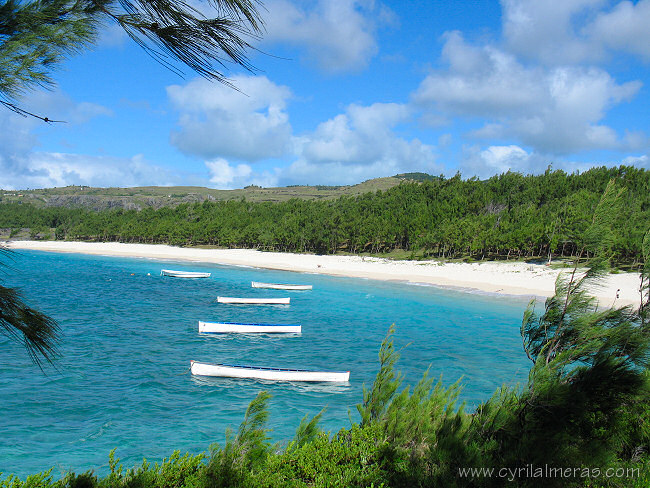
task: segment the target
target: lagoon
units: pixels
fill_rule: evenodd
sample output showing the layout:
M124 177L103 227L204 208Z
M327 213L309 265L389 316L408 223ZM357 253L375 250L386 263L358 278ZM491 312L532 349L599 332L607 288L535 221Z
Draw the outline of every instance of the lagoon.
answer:
M29 251L15 252L3 279L6 286L19 286L29 304L55 317L62 328L61 359L42 373L21 346L0 335L0 472L21 477L54 467L55 479L69 470L108 472L108 452L114 448L125 467L133 467L145 458L154 463L176 450L193 453L205 452L213 441L223 444L227 427L236 430L250 401L263 389L271 393L269 426L273 440L282 443L290 440L303 415L314 415L327 406L321 426L332 433L358 419L355 405L361 402L363 385L370 386L378 370L378 348L392 322L396 324L395 344L404 348L398 366L408 384L415 384L425 370L448 385L462 377L462 398L470 411L502 384L514 385L525 380L530 366L522 350L519 329L527 299L448 290L436 287L229 266L136 258L122 258ZM193 377L189 374L189 360L294 368L351 370L349 385L296 384ZM198 320L302 324L303 334L296 336L200 336L197 332ZM291 297L291 306L251 306L216 304L216 296ZM313 291L299 292L251 289L251 281L313 284ZM186 280L160 276L161 268L212 272L210 279Z

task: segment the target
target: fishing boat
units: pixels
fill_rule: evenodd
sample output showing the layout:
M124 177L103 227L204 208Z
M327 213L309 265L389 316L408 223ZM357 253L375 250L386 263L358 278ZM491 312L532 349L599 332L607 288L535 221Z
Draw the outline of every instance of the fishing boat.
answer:
M272 283L265 283L252 281L250 285L254 288L276 289L285 290L312 290L313 286L311 285L286 284Z
M207 278L211 276L211 273L207 272L200 272L182 271L162 269L161 272L161 276L167 276L181 278Z
M285 324L271 324L249 323L214 322L208 322L198 321L198 327L199 333L207 334L228 333L301 333L301 325Z
M217 297L217 303L232 304L286 304L286 305L290 304L290 298L249 298L227 297L222 297L221 296Z
M191 360L191 372L193 375L238 378L243 378L284 381L319 382L349 382L350 371L318 371L291 369L259 367L251 366L220 364L204 363Z

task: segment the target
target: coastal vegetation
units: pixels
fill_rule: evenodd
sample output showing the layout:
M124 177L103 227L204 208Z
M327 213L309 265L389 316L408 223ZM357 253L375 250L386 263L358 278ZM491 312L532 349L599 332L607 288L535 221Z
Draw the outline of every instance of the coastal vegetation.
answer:
M124 30L131 39L150 54L152 58L174 72L182 74L185 67L208 79L233 87L225 72L226 65L239 66L251 71L255 70L247 58L247 51L252 48L250 42L259 38L263 31L263 22L257 7L262 6L255 0L209 0L213 18L208 18L201 12L184 2L171 2L164 0L142 0L135 2L124 0L53 0L45 2L7 0L0 7L0 106L24 116L36 117L47 123L61 122L29 111L18 105L20 97L28 90L54 84L53 73L67 58L91 48L97 42L99 33L106 24L113 24Z
M483 259L572 258L585 246L586 232L602 193L612 178L624 191L613 223L612 258L616 264L638 266L642 259L641 242L645 231L650 225L650 171L629 166L594 168L579 174L549 169L541 175L525 175L509 172L486 179L436 176L402 183L387 189L354 196L341 196L333 200L310 200L295 198L277 202L249 201L245 199L218 201L210 199L163 208L144 207L140 210L119 209L96 211L81 207L46 207L16 202L0 203L0 228L6 229L7 238L27 228L32 238L143 243L162 243L185 246L212 246L228 248L254 248L262 250L327 254L342 252L382 254L400 250L410 257Z
M0 277L0 334L8 337L23 344L32 360L41 367L43 362L52 364L57 355L57 346L60 330L56 321L43 312L29 306L18 289L2 285L2 280ZM6 271L2 268L7 267L10 256L10 251L0 246L0 257L4 258L0 263L0 273Z
M647 487L650 481L650 233L647 229L640 242L640 307L599 308L590 292L599 282L616 252L616 226L626 192L612 181L607 184L588 219L571 270L558 278L554 296L547 299L539 313L532 301L521 320L522 353L532 361L527 382L517 387L502 387L470 414L458 400L462 386L459 381L448 386L424 373L417 385L404 387L396 366L400 355L393 345L394 325L382 343L379 353L379 370L372 385L365 389L357 409L359 421L331 436L317 426L325 411L301 421L294 438L285 445L272 444L269 437L268 392L261 392L251 402L237 431L227 433L224 445L213 444L207 453L181 456L177 451L160 463L142 465L125 470L111 451L108 475L101 477L92 472L69 473L60 480L54 480L51 471L33 475L23 481L11 476L0 481L0 488L160 487L305 487L309 486L370 487L456 486L464 487L520 486Z
M159 463L147 462L125 470L112 451L109 457L109 473L102 478L90 471L81 474L69 473L60 480L53 479L52 470L27 477L24 481L11 476L0 480L0 488L135 488L294 487L411 487L415 486L482 487L503 486L505 480L512 486L647 487L650 482L650 375L647 368L650 343L646 322L628 309L613 309L596 314L584 287L595 275L588 275L573 285L567 295L565 285L559 286L556 296L547 301L545 313L535 317L536 327L522 327L524 343L538 345L527 384L517 388L502 388L470 414L457 402L461 387L458 382L446 387L425 374L413 388L403 386L395 367L399 356L393 345L391 328L379 351L380 369L372 386L364 391L363 400L357 407L361 421L332 435L317 428L322 411L312 419L304 418L291 441L284 445L270 443L268 435L268 392L262 392L252 400L236 433L228 431L225 445L213 444L207 453L181 455L178 450ZM534 338L542 326L554 331L541 343ZM558 307L567 309L568 316L560 317Z

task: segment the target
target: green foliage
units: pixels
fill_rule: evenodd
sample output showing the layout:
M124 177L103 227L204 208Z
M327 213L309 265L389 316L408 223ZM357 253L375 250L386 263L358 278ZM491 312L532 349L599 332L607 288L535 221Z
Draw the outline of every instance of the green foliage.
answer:
M645 235L643 241L642 246L643 266L640 275L641 284L640 285L640 305L639 312L643 325L646 326L650 323L650 228Z
M48 472L35 478L41 484L31 485L7 485L7 488L25 488L33 486L57 488L201 488L200 477L205 467L203 463L204 458L202 454L194 456L187 454L181 456L179 451L175 451L170 457L152 465L144 459L141 466L124 471L119 463L119 459L115 460L113 449L109 456L110 474L104 478L98 478L92 471L80 474L68 473L60 481L52 482ZM30 482L30 476L25 482ZM1 483L0 488L6 488Z
M581 174L567 174L559 170L535 176L507 173L482 181L475 179L463 181L459 176L447 179L441 178L415 183L404 182L387 190L334 200L303 200L295 198L281 202L253 202L246 200L210 201L207 194L195 194L204 201L156 209L148 206L139 211L119 209L96 211L81 208L37 207L30 204L0 203L0 228L54 229L56 239L113 241L248 248L288 252L392 254L399 251L405 257L453 259L566 258L602 256L604 265L608 260L637 267L642 260L642 239L650 225L650 171L622 166L618 168L595 168ZM619 207L608 210L616 223L602 236L601 208L610 208L604 203L612 197ZM596 249L592 241L598 235L603 249ZM617 186L606 189L613 178Z
M19 291L14 288L7 287L0 285L0 333L14 340L24 344L32 360L41 367L43 361L52 363L57 355L57 346L60 330L56 321L52 318L26 304ZM7 258L11 256L11 251L0 247L0 256ZM0 262L0 267L7 266L5 262Z
M262 469L271 451L271 447L265 425L268 418L267 403L271 395L266 392L262 390L250 404L246 412L245 418L234 439L231 432L227 432L227 439L223 448L216 444L210 447L210 458L203 474L203 481L206 487L215 488L233 486L249 486L250 480L256 470Z
M55 0L44 2L22 2L14 0L8 0L0 6L0 82L0 98L14 98L34 85L49 85L53 83L49 72L66 57L85 48L96 38L96 21L93 15L97 10L91 3L66 0Z
M23 481L11 475L4 480L0 479L0 488L53 488L57 486L52 480L51 469L45 472L33 475L30 475Z
M395 329L394 323L390 328L386 338L382 341L379 354L380 364L380 368L372 387L369 391L364 385L363 387L363 404L357 405L357 409L361 417L361 425L365 425L382 419L390 402L401 383L402 379L400 375L395 373L395 364L399 358L399 354L395 351L393 341L391 337L394 333Z
M125 0L67 0L29 1L7 0L0 5L0 104L23 115L30 115L50 121L20 108L10 101L36 85L47 86L53 84L51 74L65 58L90 47L95 41L99 25L108 21L116 22L138 44L162 64L176 72L180 72L172 62L178 62L207 78L231 85L222 71L226 61L253 70L245 53L251 46L248 41L256 38L262 33L262 20L256 8L256 0L208 0L218 14L215 18L205 18L198 10L186 3L166 0L143 0L136 2Z
M343 488L352 487L389 486L387 475L381 464L382 452L386 445L380 428L376 425L361 426L355 425L348 429L343 429L336 435L330 439L327 434L321 433L311 441L297 448L288 450L269 459L269 463L264 470L257 473L249 486L264 487L338 487Z
M579 256L569 277L557 279L555 296L547 299L544 314L536 316L532 303L524 314L521 332L526 353L533 364L525 389L495 397L476 412L479 423L497 426L481 430L478 439L486 447L485 456L493 466L519 467L527 464L578 467L602 467L633 460L647 446L647 412L650 387L647 368L650 364L650 337L638 312L628 307L600 309L588 292L596 284L607 258L616 212L617 200L622 194L609 184L600 201L587 234L585 246L595 252L587 261L588 269L578 272ZM547 481L550 486L563 486L568 482L565 478ZM630 420L642 427L633 433L630 427Z
M326 409L324 408L308 422L307 415L302 418L293 440L289 445L287 449L289 450L299 448L313 441L320 434L320 430L318 424Z
M527 383L517 388L502 387L469 415L458 402L460 382L446 386L425 374L413 388L406 387L399 391L403 379L395 369L399 355L393 344L394 324L390 328L379 350L379 370L371 388L363 388L363 401L357 407L362 421L331 436L318 429L323 410L310 420L303 418L292 441L284 449L270 444L267 425L269 393L262 392L251 402L236 435L227 431L225 446L212 445L209 457L175 454L152 467L145 459L141 467L125 471L112 451L109 456L110 475L100 480L91 472L76 475L72 473L53 483L50 471L21 480L12 477L0 482L0 488L146 487L167 488L262 487L411 487L415 486L478 487L503 486L505 477L476 474L461 477L461 469L509 470L512 486L647 487L650 479L650 335L643 309L635 310L629 307L600 309L588 293L598 281L611 246L618 202L624 195L611 184L597 203L583 243L586 255L579 251L572 272L557 282L555 295L546 301L544 312L538 315L531 303L523 318L521 332L524 349L532 363ZM571 476L532 477L521 472L527 467L571 470ZM584 471L600 475L585 478Z
M442 177L430 175L430 174L419 172L410 172L408 173L403 173L395 175L396 178L401 178L414 181L427 181L432 180L441 179Z

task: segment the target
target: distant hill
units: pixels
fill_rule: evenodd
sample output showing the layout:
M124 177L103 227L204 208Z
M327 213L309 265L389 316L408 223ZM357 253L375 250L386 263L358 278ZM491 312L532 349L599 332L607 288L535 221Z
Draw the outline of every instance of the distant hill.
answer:
M560 170L531 175L508 172L483 180L456 177L418 181L411 180L409 174L370 180L351 186L296 186L281 188L263 188L255 186L229 191L192 187L95 188L77 187L18 192L0 192L0 237L111 241L258 249L284 252L405 254L450 259L518 258L547 259L554 256L574 257L585 252L594 215L604 194L607 207L612 216L611 252L617 264L638 267L644 257L642 244L650 226L650 171L629 166L609 168L603 166L580 173L566 173ZM118 211L95 211L113 208Z
M355 185L343 186L322 186L293 185L286 187L264 188L252 184L242 189L224 190L188 186L166 187L99 188L86 186L72 186L55 188L12 191L0 190L0 203L9 203L20 202L32 204L36 206L61 207L80 207L98 210L121 208L128 210L149 207L158 208L186 203L209 201L238 200L245 199L252 202L281 202L296 198L306 200L330 200L345 196L353 196L385 190L398 185L406 180L422 181L437 178L423 173L407 173L395 176L371 179Z
M426 173L418 172L411 172L409 173L405 173L399 174L394 176L394 178L398 178L406 180L417 181L441 180L445 178L442 176L434 176Z

